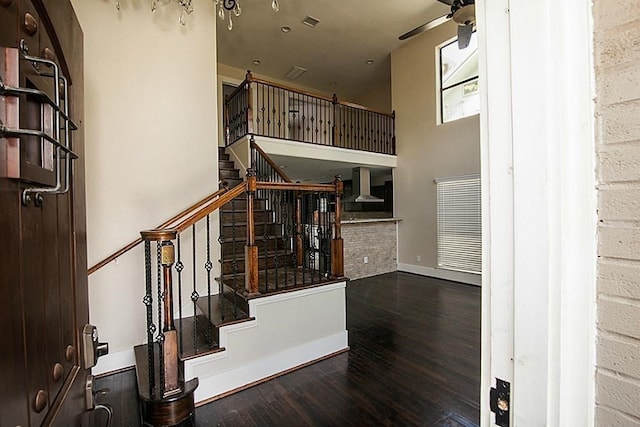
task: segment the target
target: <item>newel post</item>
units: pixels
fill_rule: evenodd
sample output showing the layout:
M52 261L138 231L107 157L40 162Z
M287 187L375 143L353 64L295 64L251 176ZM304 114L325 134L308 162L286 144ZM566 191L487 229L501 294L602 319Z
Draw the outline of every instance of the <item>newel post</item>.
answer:
M251 89L253 78L250 70L247 70L246 77L246 81L247 89L246 87L247 103L247 134L254 134L253 109L253 104L252 93Z
M178 359L178 350L177 333L174 325L173 314L173 298L172 267L175 261L175 254L173 242L177 237L177 230L151 230L141 232L141 237L145 242L156 241L158 245L158 262L162 272L162 281L163 287L162 298L159 298L158 304L162 304L162 315L163 332L161 342L162 359L160 368L162 396L168 396L179 390ZM152 349L153 343L149 341L148 346Z
M254 200L257 187L257 180L254 169L250 168L247 171L246 181L247 185L246 191L247 197L247 243L245 247L245 289L248 294L255 294L259 293L258 282L258 248L255 244L255 231L254 208Z
M344 277L344 245L341 233L341 201L343 193L343 183L339 175L334 179L336 201L335 208L334 233L334 237L331 243L331 273L333 277Z

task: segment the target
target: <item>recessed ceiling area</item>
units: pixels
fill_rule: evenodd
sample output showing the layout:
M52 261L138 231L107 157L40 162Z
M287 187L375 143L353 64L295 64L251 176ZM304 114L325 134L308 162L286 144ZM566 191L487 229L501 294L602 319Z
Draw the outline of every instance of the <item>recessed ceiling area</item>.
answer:
M281 0L279 13L272 12L270 0L241 0L243 14L234 20L233 30L229 31L226 25L219 21L217 26L218 62L245 70L250 69L254 72L280 79L295 65L308 70L295 83L329 93L336 92L342 100L355 101L370 87L390 83L390 53L404 42L397 39L400 35L424 23L447 13L449 8L436 0L351 0L347 1L325 0ZM302 22L308 16L320 21L313 28ZM260 58L260 65L253 65L254 58ZM291 31L283 32L282 27L289 27Z
M352 169L361 166L370 168L372 182L385 177L390 177L391 173L391 168L344 162L339 162L332 160L326 160L303 158L269 154L273 161L277 163L289 177L293 181L320 183L328 183L333 181L336 175L340 175L343 181L352 179Z

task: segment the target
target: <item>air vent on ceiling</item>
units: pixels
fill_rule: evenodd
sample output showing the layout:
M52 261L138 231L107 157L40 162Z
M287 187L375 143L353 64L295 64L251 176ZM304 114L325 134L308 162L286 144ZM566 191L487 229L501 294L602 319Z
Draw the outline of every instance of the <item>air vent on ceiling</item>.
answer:
M320 21L317 19L308 15L302 21L302 23L312 28L316 26Z
M290 80L295 80L298 78L308 70L302 67L294 66L285 74L285 78L286 78Z

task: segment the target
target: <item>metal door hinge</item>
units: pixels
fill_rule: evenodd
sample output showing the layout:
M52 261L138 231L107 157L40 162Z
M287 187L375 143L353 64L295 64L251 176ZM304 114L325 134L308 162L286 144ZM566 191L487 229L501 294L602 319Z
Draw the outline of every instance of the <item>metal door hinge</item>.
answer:
M510 419L510 383L496 378L496 387L490 390L490 410L495 413L495 424L502 427L509 427Z

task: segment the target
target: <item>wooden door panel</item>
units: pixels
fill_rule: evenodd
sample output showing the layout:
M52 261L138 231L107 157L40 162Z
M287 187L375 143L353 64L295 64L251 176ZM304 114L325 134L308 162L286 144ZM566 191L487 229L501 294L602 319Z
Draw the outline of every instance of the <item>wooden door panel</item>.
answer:
M0 5L0 28L5 29L0 32L0 46L17 46L18 40L17 24L18 16L17 9L18 11L18 3L17 0L6 6Z
M30 56L42 57L45 46L60 65L60 70L70 83L69 102L72 117L80 129L73 133L73 149L81 158L74 163L71 191L63 195L43 194L43 205L22 204L21 196L23 188L55 185L55 177L31 151L29 162L25 162L25 146L36 147L41 141L21 138L21 167L19 179L0 178L0 220L3 242L0 246L0 263L3 279L0 283L0 299L7 305L0 313L2 351L0 355L0 426L77 426L85 407L84 388L88 371L81 365L80 336L88 317L83 143L82 124L83 94L82 33L69 0L15 0L8 6L6 1L0 0L0 46L17 49L21 38L27 42ZM20 86L29 86L46 91L53 99L58 87L53 79L40 75L29 61L20 60ZM31 109L27 108L26 98L23 94L20 98L20 128L42 129L38 103L33 100ZM35 32L23 25L26 13L31 14L38 26ZM39 72L51 72L42 64ZM37 396L42 407L36 408ZM3 142L0 138L0 156Z
M0 293L3 303L3 308L0 312L0 334L2 341L2 351L0 351L0 396L3 400L0 407L0 426L28 425L28 414L26 384L26 370L23 345L22 296L20 281L21 271L19 262L13 257L9 257L3 252L0 258L0 270L3 276L0 282ZM0 229L2 233L3 241L2 245L7 251L20 252L20 227L14 226L20 215L20 206L18 184L7 180L0 180Z
M45 307L45 287L42 254L42 250L44 242L43 229L43 217L41 208L31 207L22 207L21 218L22 245L21 252L22 276L21 285L23 294L26 356L28 404L32 426L40 425L46 414L49 401L47 394L46 399L46 406L36 408L36 398L42 398L42 393L48 390L46 359L42 356L46 354Z

